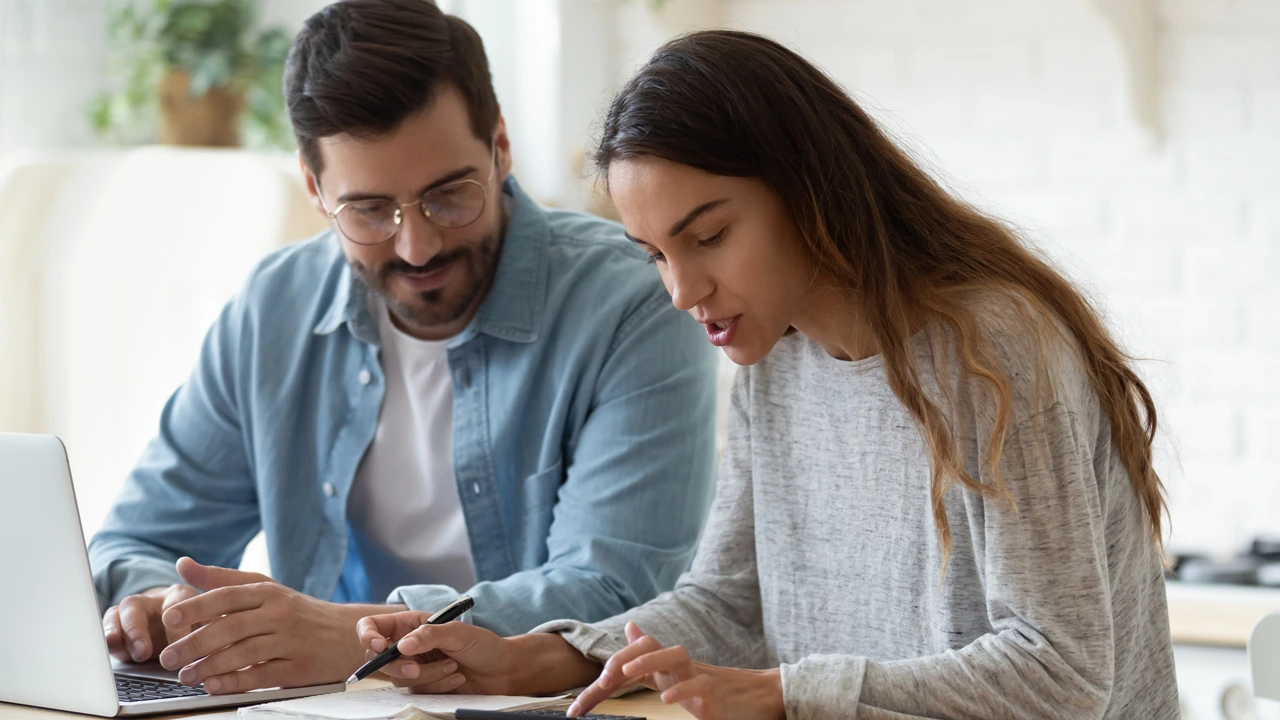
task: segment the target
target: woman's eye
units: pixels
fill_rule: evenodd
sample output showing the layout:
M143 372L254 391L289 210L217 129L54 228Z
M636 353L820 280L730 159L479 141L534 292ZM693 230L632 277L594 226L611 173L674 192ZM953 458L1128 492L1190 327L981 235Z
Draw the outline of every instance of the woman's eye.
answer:
M723 229L714 235L708 238L698 241L698 246L707 247L713 246L719 243L723 240L726 231Z
M649 254L647 261L650 264L654 264L660 261L665 259L662 253L658 253L654 254Z

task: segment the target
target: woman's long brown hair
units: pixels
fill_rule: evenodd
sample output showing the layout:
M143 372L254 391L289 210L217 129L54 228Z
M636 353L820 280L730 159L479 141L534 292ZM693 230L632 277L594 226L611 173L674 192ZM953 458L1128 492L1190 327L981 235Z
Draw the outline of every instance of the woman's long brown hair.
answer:
M607 114L595 163L604 174L613 160L653 156L723 176L758 178L780 197L821 272L852 293L882 355L889 384L922 431L930 451L932 508L945 558L952 542L943 499L955 482L981 494L1011 497L999 474L1001 452L1012 423L1012 383L982 333L970 301L978 293L1010 297L1031 321L1043 368L1052 336L1063 333L1074 345L1110 424L1112 439L1147 516L1152 541L1159 546L1166 507L1164 489L1151 460L1157 417L1152 397L1093 306L1071 283L1025 246L1011 229L952 196L909 158L835 82L798 55L771 40L750 33L719 30L689 34L667 43L620 89ZM985 457L992 483L979 482L966 469L949 416L925 391L910 339L920 320L947 328L960 372L985 384L995 399L995 421Z

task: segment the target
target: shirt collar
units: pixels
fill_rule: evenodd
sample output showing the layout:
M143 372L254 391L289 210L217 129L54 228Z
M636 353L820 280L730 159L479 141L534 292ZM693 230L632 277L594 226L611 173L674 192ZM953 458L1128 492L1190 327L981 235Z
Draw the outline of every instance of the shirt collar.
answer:
M511 175L504 184L503 193L510 198L510 212L493 283L472 322L448 343L451 348L466 342L480 332L509 342L536 342L542 325L546 291L550 230L545 211L528 196ZM334 332L344 323L349 323L353 335L369 344L378 345L378 331L368 310L368 287L355 276L344 256L344 267L333 301L314 329L314 334L325 335Z

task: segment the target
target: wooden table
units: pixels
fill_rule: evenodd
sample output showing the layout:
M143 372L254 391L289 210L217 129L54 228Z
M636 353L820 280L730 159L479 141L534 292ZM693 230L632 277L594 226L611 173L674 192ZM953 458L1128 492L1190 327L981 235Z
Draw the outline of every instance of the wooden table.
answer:
M1244 648L1254 624L1264 615L1280 609L1277 590L1269 588L1242 587L1171 582L1167 584L1168 607L1173 642Z
M626 697L603 702L594 712L609 714L643 717L649 720L689 720L694 717L677 705L673 706L662 703L656 692L642 691ZM0 720L86 720L95 716L31 708L23 706L0 703ZM220 708L201 713L191 713L171 715L142 716L151 720L168 720L174 718L203 718L209 720L234 720L237 716L235 708ZM357 684L353 689L366 689L385 686L385 682L370 679Z

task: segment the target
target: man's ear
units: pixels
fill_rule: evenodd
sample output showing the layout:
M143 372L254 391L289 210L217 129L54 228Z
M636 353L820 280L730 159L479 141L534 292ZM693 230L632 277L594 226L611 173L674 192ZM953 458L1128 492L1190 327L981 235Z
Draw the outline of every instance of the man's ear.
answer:
M327 217L327 213L324 208L322 200L320 196L319 181L316 175L311 169L303 158L300 151L298 155L299 166L303 177L304 185L313 206L319 213Z
M503 116L499 113L494 136L494 145L497 164L497 178L501 184L511 172L512 164L510 141Z

